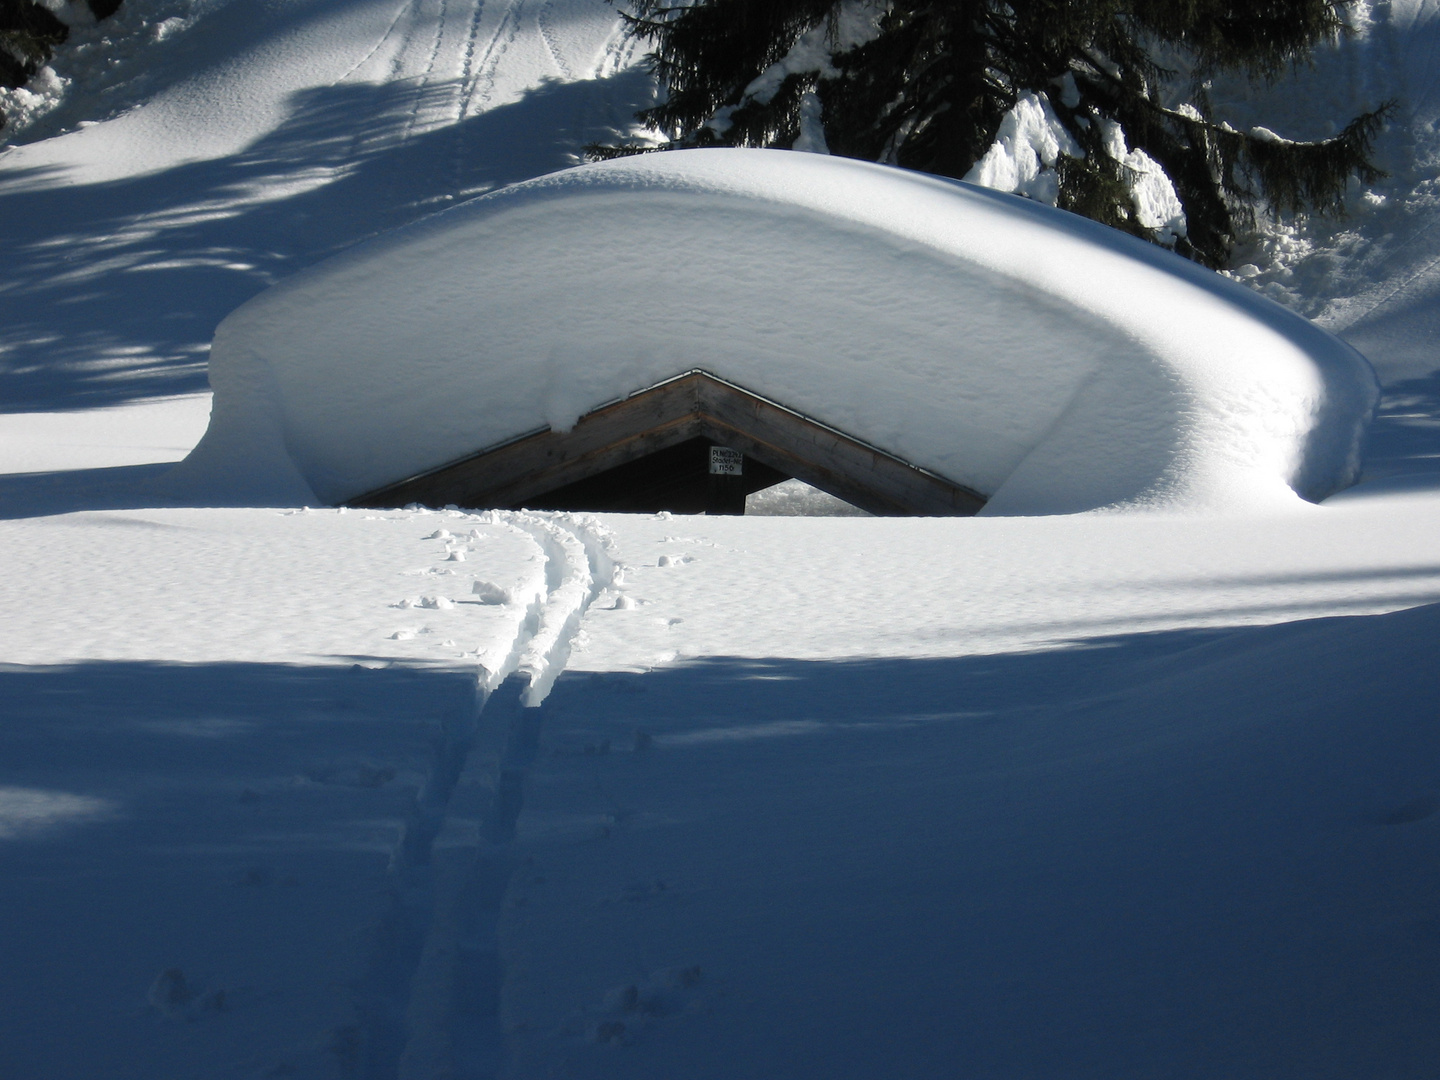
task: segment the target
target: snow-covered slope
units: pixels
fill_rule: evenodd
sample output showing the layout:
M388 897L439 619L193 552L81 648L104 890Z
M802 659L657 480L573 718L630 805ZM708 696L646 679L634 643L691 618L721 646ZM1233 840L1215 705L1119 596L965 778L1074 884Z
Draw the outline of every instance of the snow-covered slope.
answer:
M155 507L152 481L204 427L205 397L147 397L201 388L205 347L220 317L271 281L468 192L557 170L644 85L630 76L587 79L564 42L607 50L613 10L596 1L125 0L133 14L187 20L108 72L61 55L67 99L0 160L0 390L0 915L0 1076L56 1078L715 1077L1035 1076L1433 1080L1440 998L1435 868L1440 865L1436 667L1440 504L1424 477L1440 458L1440 396L1429 383L1424 303L1375 338L1371 357L1390 384L1365 465L1378 475L1317 507L1294 502L1258 513L1120 514L954 520L569 518ZM1418 152L1405 195L1354 218L1329 250L1318 233L1281 233L1252 280L1314 310L1366 288L1400 290L1425 263L1427 156ZM139 117L173 87L206 85L233 124L248 122L225 94L270 92L248 69L290 42L307 73L281 72L277 126L232 153L199 91L149 129ZM1422 99L1434 7L1395 2L1366 9ZM512 102L459 118L455 106L470 40ZM330 49L358 63L373 49L401 62L347 82ZM548 31L577 81L544 83ZM1325 68L1308 117L1350 91Z
M986 513L1062 513L1116 505L1252 505L1292 495L1320 499L1351 482L1375 394L1370 368L1347 346L1273 304L1184 260L1087 221L1018 198L854 160L770 150L709 149L674 152L587 166L510 187L349 252L269 290L227 318L218 331L209 366L217 401L210 431L180 475L224 498L227 483L252 499L266 469L278 472L271 498L305 498L294 472L326 502L339 502L546 426L564 431L589 410L698 366L991 497Z
M479 192L576 163L585 142L613 136L649 88L606 0L266 0L127 0L116 19L77 34L74 48L56 57L56 71L70 81L59 104L0 153L0 397L11 410L108 403L205 389L205 354L216 324L230 310L274 281L357 241Z
M598 522L509 514L182 509L68 514L0 526L9 575L0 632L0 909L13 927L0 977L0 1064L13 1076L349 1076L858 1077L934 1074L942 1062L1088 1077L1304 1075L1338 1080L1371 1070L1422 1080L1433 1056L1434 872L1440 849L1435 783L1435 499L1357 497L1344 506L1240 517L1088 515L957 521L614 517ZM529 661L561 676L541 709L520 708L519 687L492 678Z
M947 658L819 661L713 656L634 675L571 676L556 687L529 782L515 853L522 860L498 918L508 968L500 1003L511 1077L822 1077L1247 1078L1429 1077L1440 1046L1435 972L1440 936L1432 899L1440 882L1433 647L1440 607L1301 623L1226 633L1119 634L1082 649L977 656L957 637ZM837 529L831 558L844 560L857 536Z

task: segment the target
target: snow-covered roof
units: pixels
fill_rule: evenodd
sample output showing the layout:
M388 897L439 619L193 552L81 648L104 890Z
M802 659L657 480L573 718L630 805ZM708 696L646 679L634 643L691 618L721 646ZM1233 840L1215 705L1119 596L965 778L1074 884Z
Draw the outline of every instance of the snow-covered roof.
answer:
M990 498L986 513L1063 513L1116 505L1192 506L1322 497L1352 481L1376 383L1364 358L1334 337L1241 286L1166 252L1070 214L968 185L853 160L782 151L707 149L651 155L576 168L497 191L355 248L275 286L234 311L216 331L210 362L215 414L187 471L280 499L307 487L324 501L343 501L548 426L563 431L592 409L688 370L703 369Z

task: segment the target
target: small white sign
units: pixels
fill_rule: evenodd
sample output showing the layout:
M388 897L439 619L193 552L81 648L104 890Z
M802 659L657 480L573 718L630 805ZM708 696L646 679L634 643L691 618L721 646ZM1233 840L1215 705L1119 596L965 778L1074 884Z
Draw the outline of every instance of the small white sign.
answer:
M714 475L742 475L743 469L743 454L735 450L719 446L711 446L709 452L709 474Z

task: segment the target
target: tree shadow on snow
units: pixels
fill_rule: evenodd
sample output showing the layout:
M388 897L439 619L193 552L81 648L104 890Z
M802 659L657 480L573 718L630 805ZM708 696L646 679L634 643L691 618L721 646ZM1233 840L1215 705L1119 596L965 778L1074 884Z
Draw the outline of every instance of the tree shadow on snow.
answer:
M0 921L8 928L0 945L0 1072L7 1076L259 1075L280 1059L250 1060L278 1047L326 1057L326 1029L348 1022L352 989L370 955L391 887L387 868L415 794L428 773L440 726L473 706L473 680L462 673L424 672L368 661L353 667L228 663L93 662L41 667L0 666Z
M0 220L7 221L0 257L9 286L0 297L0 398L11 411L93 407L204 390L208 345L219 319L266 286L355 243L491 189L576 164L583 144L615 137L641 103L648 87L643 72L631 71L607 79L542 85L515 102L445 126L427 129L416 119L453 108L457 84L343 84L297 93L287 122L239 154L216 160L180 165L155 174L99 184L74 185L34 172L0 173Z
M1440 369L1425 377L1404 380L1386 386L1367 436L1361 483L1346 493L1346 498L1409 492L1429 492L1440 489Z
M623 983L639 962L699 964L695 1011L651 1016L633 1051L595 1059L604 1075L733 1076L737 1064L769 1076L996 1075L1023 1077L1427 1077L1440 1050L1440 927L1432 903L1440 884L1440 676L1432 657L1439 607L1260 628L1122 635L1048 650L990 656L833 660L711 658L640 673L565 673L540 710L486 710L480 725L510 725L505 760L525 771L516 858L537 860L513 902L536 893L513 932L531 935L527 981L560 1001L595 970ZM0 808L11 834L0 839L0 911L26 934L7 936L0 992L0 1062L17 1075L161 1075L246 1061L254 1031L311 1045L343 1009L357 972L335 967L381 924L386 865L402 819L432 759L438 725L470 705L470 679L393 667L94 662L42 668L0 667ZM172 967L200 991L227 990L227 1018L167 1017L145 989ZM572 1044L555 1026L537 1023L511 1034L512 1066ZM545 875L576 884L570 900L546 907ZM545 957L576 975L546 983Z
M0 521L93 510L138 509L156 506L157 502L152 490L154 483L174 466L169 463L29 473L0 474Z
M565 674L549 700L526 813L538 815L530 845L540 873L585 881L583 896L620 898L588 913L581 935L531 913L522 925L555 948L623 972L639 955L699 966L715 984L715 1025L689 1024L655 1046L656 1073L719 1078L735 1052L755 1076L962 1075L1032 1077L1429 1077L1440 1048L1440 923L1432 902L1440 883L1440 678L1431 654L1440 623L1440 605L1390 615L1328 619L1266 628L1128 635L1047 651L982 657L824 662L716 658L639 674ZM567 821L608 822L587 836L562 831ZM551 1063L541 1035L520 1052ZM723 995L752 1003L736 1013Z

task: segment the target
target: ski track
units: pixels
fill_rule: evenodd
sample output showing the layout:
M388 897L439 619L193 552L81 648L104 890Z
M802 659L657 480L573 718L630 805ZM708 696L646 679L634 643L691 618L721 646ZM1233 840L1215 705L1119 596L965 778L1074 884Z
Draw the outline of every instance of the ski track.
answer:
M457 122L465 121L470 111L470 101L475 82L476 46L480 31L480 26L486 9L485 0L477 0L474 6L463 49L461 71L459 100L455 118Z
M414 104L409 115L404 129L400 134L398 142L402 144L409 140L420 121L420 114L426 99L426 90L431 82L443 43L447 9L449 0L440 0L432 44L422 72L415 80Z
M527 0L512 0L502 16L476 68L477 72L470 99L478 92L479 103L475 111L483 110L493 100L499 65L505 53L518 36L520 17Z
M485 0L477 0L469 25L462 58L454 132L453 193L458 198L464 194L467 169L467 136L462 124L469 116L484 111L492 99L498 65L506 49L518 34L518 13L525 0L510 3L503 11L494 32L482 50L477 48L486 7ZM488 86L479 96L478 105L475 97L483 78Z
M1361 313L1348 320L1348 325L1353 325L1368 317L1411 289L1416 283L1432 276L1433 272L1440 263L1440 255L1425 260L1416 268L1407 273L1398 282L1387 282L1388 288L1383 295L1369 303L1363 296L1357 297L1358 305L1362 307ZM1433 230L1438 220L1433 218L1409 234L1394 250L1397 255L1412 247L1419 247L1421 239Z
M391 38L403 17L413 9L418 0L407 0L397 7L395 16L385 33L379 38L371 49L342 76L329 85L334 86L345 82L361 68L365 66Z
M568 659L586 610L613 581L615 568L609 536L588 516L492 511L467 519L525 534L535 547L534 570L511 590L515 619L509 652L499 663L477 665L474 703L463 715L450 718L436 735L431 764L391 855L389 906L375 932L367 971L355 991L357 1056L352 1074L370 1080L425 1080L493 1075L500 1063L502 1046L498 1009L502 972L496 935L499 907L513 869L509 848L522 807L526 777L535 757L546 695Z
M554 0L545 0L537 16L537 23L540 33L553 62L565 81L573 81L572 71L564 59L557 38L550 20L550 15L554 5Z
M471 96L474 88L477 43L486 7L485 0L476 0L472 11L462 52L459 86L454 123L454 151L451 190L457 198L462 193L467 169L467 139L463 124L470 112Z
M608 65L603 72L604 77L611 77L634 65L636 53L639 47L636 41L621 29L617 29L612 44L607 45L602 64L608 61Z

